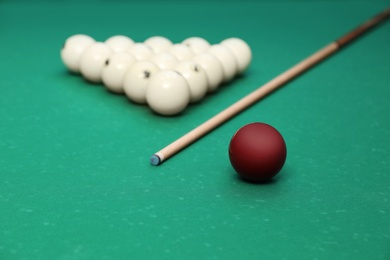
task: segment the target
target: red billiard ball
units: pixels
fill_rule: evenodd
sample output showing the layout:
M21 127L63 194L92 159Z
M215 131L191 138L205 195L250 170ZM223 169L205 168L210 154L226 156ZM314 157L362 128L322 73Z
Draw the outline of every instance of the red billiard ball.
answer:
M285 162L287 154L286 144L281 134L273 127L267 124L255 122L244 126L235 133L230 142L229 149L229 158L233 167L242 178L250 181L259 182L266 181L270 179L280 172Z

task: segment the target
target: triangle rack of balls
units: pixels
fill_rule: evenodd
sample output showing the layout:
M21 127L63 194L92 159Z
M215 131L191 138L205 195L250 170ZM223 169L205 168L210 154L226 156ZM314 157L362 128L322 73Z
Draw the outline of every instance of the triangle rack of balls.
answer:
M61 57L64 64L71 72L79 73L88 81L95 83L101 83L109 90L116 93L124 93L132 102L140 104L147 104L155 113L166 116L175 115L184 111L189 104L199 102L208 94L216 91L218 87L229 82L238 75L244 72L251 62L252 54L249 45L240 38L229 38L222 41L218 44L211 45L207 40L199 37L190 37L179 43L174 43L163 36L154 36L147 39L143 42L136 42L126 36L120 35L112 36L102 43L85 34L77 34L67 38L61 52Z

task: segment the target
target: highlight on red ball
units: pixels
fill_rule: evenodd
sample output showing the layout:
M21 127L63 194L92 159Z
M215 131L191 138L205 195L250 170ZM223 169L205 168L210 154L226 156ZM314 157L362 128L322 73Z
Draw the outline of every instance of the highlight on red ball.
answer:
M229 157L231 164L235 170L243 179L254 182L264 182L269 180L280 172L286 160L287 154L286 144L282 136L276 128L264 123L257 122L248 124L239 129L233 136L230 142L229 149Z

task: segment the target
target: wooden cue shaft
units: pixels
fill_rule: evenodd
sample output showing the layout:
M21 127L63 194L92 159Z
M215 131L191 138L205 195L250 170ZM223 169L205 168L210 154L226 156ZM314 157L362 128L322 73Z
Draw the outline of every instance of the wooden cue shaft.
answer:
M246 109L266 96L309 69L341 48L390 16L390 8L389 8L361 25L352 31L326 46L273 79L246 96L205 122L164 148L153 155L150 160L151 164L158 165L216 128L228 120Z

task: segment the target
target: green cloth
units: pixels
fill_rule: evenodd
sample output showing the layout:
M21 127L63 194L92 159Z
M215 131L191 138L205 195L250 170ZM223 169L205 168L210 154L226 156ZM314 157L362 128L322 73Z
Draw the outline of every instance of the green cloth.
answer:
M168 144L296 63L352 29L385 8L389 1L84 1L3 1L0 7L0 259L390 259L390 101L390 22L386 22L349 46L157 167L149 165L150 156ZM104 87L85 82L80 76L69 74L60 60L60 48L67 37L80 33L87 34L100 41L117 34L124 34L140 42L151 36L162 35L177 43L191 36L200 36L215 44L229 37L239 37L248 42L253 52L253 61L243 76L222 87L198 104L192 105L180 116L162 117L154 114L147 107L133 104L124 96L111 94ZM243 125L256 121L268 123L278 129L285 138L288 150L287 161L281 173L270 183L259 185L248 183L239 179L229 163L228 146L232 135Z

